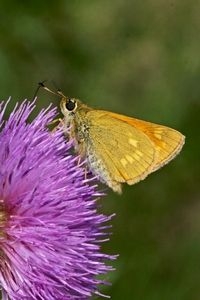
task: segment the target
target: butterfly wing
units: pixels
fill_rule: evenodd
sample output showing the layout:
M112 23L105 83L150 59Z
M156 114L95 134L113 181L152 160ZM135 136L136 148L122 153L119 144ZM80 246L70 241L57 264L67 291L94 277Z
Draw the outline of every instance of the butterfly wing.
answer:
M90 144L91 152L95 153L96 157L102 162L112 178L116 182L126 182L131 185L143 179L152 172L158 169L175 157L180 151L184 143L184 136L176 130L163 126L128 117L119 114L103 111L93 110L89 112L88 118L91 122L90 133Z
M109 176L116 182L126 182L129 184L133 184L143 179L151 172L156 160L156 154L153 143L146 134L130 124L110 115L110 113L102 111L90 111L88 117L90 121L89 145L87 145L87 149L89 149L90 153L95 153L95 159L100 161L102 165L104 165L109 174L105 175L102 171L95 169L97 165L93 169L94 172L102 177ZM109 181L104 178L103 177L103 181Z

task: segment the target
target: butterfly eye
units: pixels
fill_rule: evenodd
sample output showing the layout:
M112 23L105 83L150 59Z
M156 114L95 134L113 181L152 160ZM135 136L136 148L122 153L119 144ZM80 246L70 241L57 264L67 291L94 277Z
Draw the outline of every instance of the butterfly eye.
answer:
M76 102L74 100L70 99L67 99L69 100L65 103L67 104L65 105L67 110L69 111L73 111L76 107Z

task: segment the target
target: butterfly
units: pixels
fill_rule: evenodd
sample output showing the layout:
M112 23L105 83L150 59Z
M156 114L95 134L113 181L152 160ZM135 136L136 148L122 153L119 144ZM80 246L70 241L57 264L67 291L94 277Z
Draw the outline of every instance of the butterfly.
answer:
M60 106L63 117L61 122L64 130L68 129L69 135L69 139L75 140L75 150L81 158L86 161L87 168L102 182L109 186L114 192L122 193L122 184L125 183L132 185L147 177L151 173L159 169L173 159L181 150L185 141L185 137L178 131L168 127L107 111L94 109L86 105L77 99L66 97L61 91L56 92L61 96ZM41 83L42 87L51 92L43 83Z

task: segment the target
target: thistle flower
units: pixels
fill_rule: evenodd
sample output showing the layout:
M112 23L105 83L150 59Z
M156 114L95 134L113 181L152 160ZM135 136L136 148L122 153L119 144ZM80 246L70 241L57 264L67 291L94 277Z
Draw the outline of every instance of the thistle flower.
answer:
M102 195L95 190L95 185L85 178L84 170L78 164L78 158L70 155L69 150L72 144L64 141L62 132L58 131L52 135L45 126L55 117L55 109L42 110L38 116L31 123L27 123L27 119L35 107L35 103L25 101L21 105L17 105L7 121L2 121L7 104L0 103L0 250L0 281L3 299L20 300L83 299L87 299L94 294L99 294L98 286L105 283L95 276L108 272L112 268L105 264L105 260L115 258L100 252L100 244L106 237L105 229L109 226L104 223L112 218L98 213L96 206L96 198Z

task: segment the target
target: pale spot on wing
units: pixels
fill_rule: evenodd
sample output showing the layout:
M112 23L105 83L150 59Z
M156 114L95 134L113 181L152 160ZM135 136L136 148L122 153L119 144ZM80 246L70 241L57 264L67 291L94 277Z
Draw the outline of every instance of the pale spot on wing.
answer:
M155 133L154 132L154 136L158 139L161 140L162 138L162 137L161 133L157 133L159 132Z
M132 138L129 138L129 144L134 145L132 146L137 147L138 145L138 141Z
M138 156L142 157L143 155L143 153L141 151L137 150L135 152Z
M124 168L125 166L126 168L126 166L128 163L126 159L124 158L123 157L120 161Z
M134 161L133 157L129 156L131 155L126 155L126 158L129 163L132 164Z
M138 154L134 153L132 154L134 158L136 161L140 161L141 159L141 158Z

